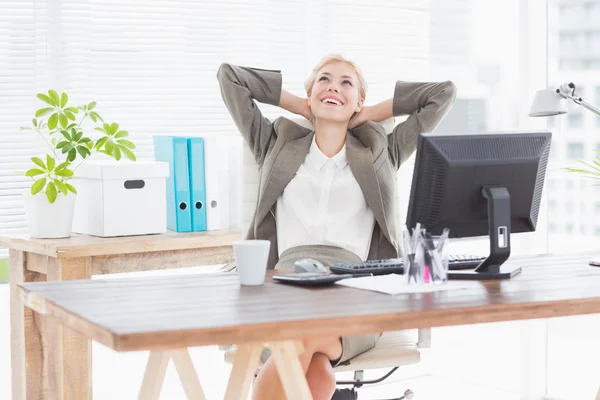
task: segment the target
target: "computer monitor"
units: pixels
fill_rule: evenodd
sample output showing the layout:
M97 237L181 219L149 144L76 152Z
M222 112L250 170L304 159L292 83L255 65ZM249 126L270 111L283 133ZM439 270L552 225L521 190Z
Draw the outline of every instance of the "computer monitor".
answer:
M503 133L463 134L423 134L418 138L416 159L407 218L407 228L412 229L419 223L432 234L441 234L444 228L448 227L452 238L490 235L490 255L473 271L449 271L449 279L507 279L519 273L521 268L501 267L510 255L510 233L534 231L536 227L551 140L551 132L508 132Z

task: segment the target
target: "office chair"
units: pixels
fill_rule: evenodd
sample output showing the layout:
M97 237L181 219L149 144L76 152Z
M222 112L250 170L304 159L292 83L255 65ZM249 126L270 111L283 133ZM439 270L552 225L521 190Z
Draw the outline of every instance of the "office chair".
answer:
M355 358L349 362L334 368L334 372L354 371L354 379L349 381L338 381L336 386L339 386L332 400L356 400L358 396L357 389L366 385L379 383L386 379L400 367L420 362L420 349L430 347L431 329L420 329L418 330L407 330L392 332L385 332L378 342L375 348ZM243 145L243 191L242 195L243 203L242 213L243 217L243 232L247 231L256 207L259 181L260 177L258 167L248 146ZM390 372L377 380L364 381L364 370L390 368ZM225 362L233 363L236 350L235 346L221 348L225 351ZM414 394L408 389L400 396L389 400L407 400L412 399ZM313 129L312 124L304 118L291 118L291 120L303 126ZM393 130L395 120L391 119L382 124L388 134ZM399 201L398 194L396 194L396 205Z

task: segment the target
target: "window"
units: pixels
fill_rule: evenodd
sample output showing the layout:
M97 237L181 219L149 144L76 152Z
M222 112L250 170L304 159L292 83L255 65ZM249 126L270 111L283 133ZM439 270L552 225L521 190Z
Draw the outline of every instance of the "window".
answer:
M597 52L600 47L600 32L587 32L586 35L587 46L587 50L593 53Z
M566 223L565 229L566 233L573 233L573 225L572 223L568 223L567 225Z
M556 211L557 205L557 204L556 200L549 200L548 203L548 208L550 212L552 212Z
M565 205L565 209L567 213L572 214L573 212L573 203L571 202L567 202Z
M596 226L594 231L594 235L596 236L600 236L600 226Z
M570 52L578 47L578 34L570 32L561 32L559 37L560 43L559 43L561 51L566 52Z
M578 160L583 158L584 154L584 147L583 143L569 143L567 149L567 156L569 159Z
M569 128L574 129L582 129L584 125L584 118L582 113L578 112L569 112L568 115L568 124Z
M565 185L566 189L571 190L574 188L574 184L572 179L570 179L565 181Z

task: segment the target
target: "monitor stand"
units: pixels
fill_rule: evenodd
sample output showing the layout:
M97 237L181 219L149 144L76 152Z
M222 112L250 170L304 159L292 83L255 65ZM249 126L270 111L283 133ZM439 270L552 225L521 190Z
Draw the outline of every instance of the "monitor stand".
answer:
M511 224L510 195L508 191L505 187L484 187L481 194L487 199L488 205L489 236L490 240L490 254L475 270L449 271L448 278L452 280L486 280L509 279L521 272L521 267L512 267L502 264L510 257L510 238Z

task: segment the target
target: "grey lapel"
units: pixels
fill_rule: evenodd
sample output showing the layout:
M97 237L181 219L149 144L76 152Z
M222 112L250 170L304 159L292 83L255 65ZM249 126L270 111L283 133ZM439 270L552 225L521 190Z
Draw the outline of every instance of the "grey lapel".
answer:
M312 133L286 143L282 147L278 154L271 168L271 172L268 177L260 194L256 218L257 223L261 222L265 217L285 188L295 175L309 152L314 133Z
M352 134L348 134L346 139L348 159L348 163L355 178L361 188L367 202L373 213L375 218L385 235L388 241L392 242L389 233L385 217L383 203L379 186L379 182L374 168L372 150L364 145L356 138Z

